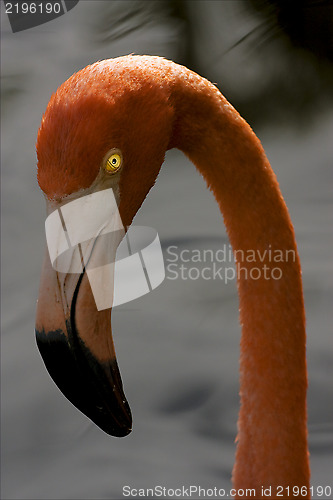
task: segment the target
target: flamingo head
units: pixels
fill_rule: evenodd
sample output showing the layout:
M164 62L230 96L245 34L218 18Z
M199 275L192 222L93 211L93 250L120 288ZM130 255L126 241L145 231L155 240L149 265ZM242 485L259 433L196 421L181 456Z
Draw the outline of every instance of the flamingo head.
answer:
M124 436L131 431L131 413L123 391L111 334L111 307L98 311L92 294L85 266L96 253L108 254L108 259L112 261L123 233L115 230L110 242L100 250L95 242L103 226L118 214L126 230L156 179L166 151L172 144L172 133L174 114L167 82L170 67L160 58L130 56L117 59L98 62L73 75L52 96L42 120L37 139L38 182L45 196L49 223L48 230L57 254L61 245L60 230L67 231L67 238L81 241L85 239L84 232L88 230L90 242L84 250L87 254L80 272L75 268L73 255L68 258L66 264L57 268L52 262L51 253L47 250L43 267L37 308L36 325L37 344L49 373L60 389L71 402L107 433L116 436ZM92 195L110 190L115 201L112 210L100 201L95 204ZM92 202L85 206L87 198Z

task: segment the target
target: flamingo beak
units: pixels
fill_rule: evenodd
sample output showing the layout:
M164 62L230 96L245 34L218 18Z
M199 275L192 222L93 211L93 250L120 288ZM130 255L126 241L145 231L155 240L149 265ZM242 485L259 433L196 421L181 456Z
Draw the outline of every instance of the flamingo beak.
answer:
M45 257L42 272L36 318L36 338L38 347L47 369L53 380L69 401L73 404L105 432L113 436L122 437L131 432L132 422L131 412L124 393L111 333L111 314L113 283L113 273L116 249L124 234L116 204L110 189L98 192L53 209L46 222L46 232L48 247Z

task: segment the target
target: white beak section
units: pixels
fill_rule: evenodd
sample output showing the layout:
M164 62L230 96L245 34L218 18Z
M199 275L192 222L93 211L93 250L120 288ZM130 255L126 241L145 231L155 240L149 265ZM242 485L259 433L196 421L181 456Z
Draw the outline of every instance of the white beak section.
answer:
M97 237L110 234L118 237L118 244L125 233L119 213L117 205L112 188L84 196L69 203L61 207L50 214L46 220L45 225L47 244L53 269L63 273L83 273L83 267L87 268L91 259L92 251Z
M98 311L103 310L128 302L145 294L157 287L164 280L165 274L163 256L158 235L152 228L142 227L132 227L120 245L125 233L112 188L96 192L70 202L51 213L46 220L45 225L47 244L52 266L55 270L66 274L71 273L81 273L86 270ZM116 253L119 248L116 262Z

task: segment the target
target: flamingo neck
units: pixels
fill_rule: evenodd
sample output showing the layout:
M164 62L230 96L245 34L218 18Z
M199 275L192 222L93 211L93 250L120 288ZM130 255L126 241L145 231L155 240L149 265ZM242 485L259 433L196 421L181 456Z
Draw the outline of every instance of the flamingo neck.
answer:
M218 202L237 261L240 320L242 327L240 365L240 393L241 403L238 424L236 460L233 472L234 488L256 488L256 498L262 498L262 488L272 488L272 498L277 494L277 487L309 486L309 474L306 421L306 392L307 384L305 346L305 324L300 265L291 221L276 179L258 139L249 126L211 83L190 72L188 77L177 85L173 96L177 112L170 147L178 147L191 159L203 176ZM249 261L249 254L255 257ZM277 261L272 258L280 255Z

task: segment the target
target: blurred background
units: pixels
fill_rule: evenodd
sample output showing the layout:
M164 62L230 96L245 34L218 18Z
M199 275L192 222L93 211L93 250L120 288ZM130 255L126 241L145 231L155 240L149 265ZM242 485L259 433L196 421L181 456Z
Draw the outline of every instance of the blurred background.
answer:
M45 209L43 197L37 185L35 143L40 120L51 95L72 73L97 60L133 53L161 55L187 66L216 83L226 97L249 122L261 140L277 176L294 224L302 266L307 317L309 386L308 403L312 485L331 486L333 465L332 262L333 17L332 1L236 0L163 0L153 1L129 0L113 1L83 0L67 14L41 26L13 34L1 2L2 267L2 499L121 499L123 485L139 488L160 485L170 488L193 485L229 489L234 456L238 403L238 362L240 333L236 284L217 281L166 280L156 291L113 310L113 332L123 382L134 418L133 433L123 439L109 438L65 399L47 373L34 341L34 317L45 238L44 233ZM157 182L134 222L157 229L165 253L169 244L182 248L217 249L228 242L219 209L195 169L179 151L169 151Z

